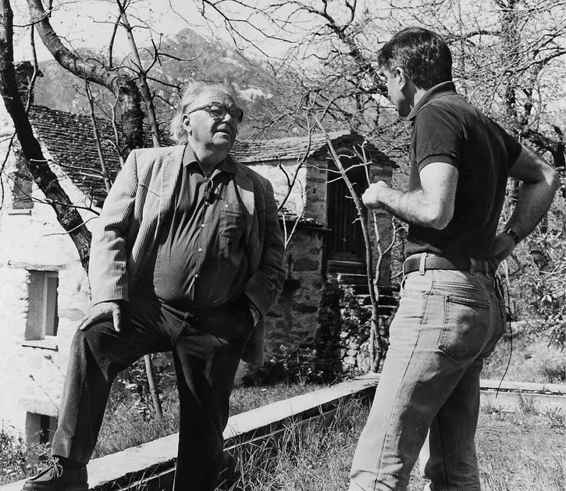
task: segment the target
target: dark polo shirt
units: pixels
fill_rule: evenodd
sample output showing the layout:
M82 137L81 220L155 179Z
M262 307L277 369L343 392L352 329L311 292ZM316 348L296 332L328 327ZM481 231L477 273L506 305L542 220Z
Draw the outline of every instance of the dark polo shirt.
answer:
M220 163L209 177L204 174L191 148L187 146L184 153L182 169L174 191L172 206L165 220L154 256L148 263L147 279L144 294L150 294L161 303L185 312L196 312L228 304L242 297L247 278L248 263L245 246L246 212L239 198L236 185L233 178L236 172L236 164L228 158Z
M407 255L426 251L454 258L468 257L487 258L491 249L504 199L507 179L511 167L516 160L521 150L520 144L496 123L481 113L456 92L452 82L444 82L428 90L407 117L413 124L410 158L411 163L410 190L420 188L419 172L427 165L433 162L442 162L456 167L459 171L454 216L445 229L438 230L413 224L409 225Z

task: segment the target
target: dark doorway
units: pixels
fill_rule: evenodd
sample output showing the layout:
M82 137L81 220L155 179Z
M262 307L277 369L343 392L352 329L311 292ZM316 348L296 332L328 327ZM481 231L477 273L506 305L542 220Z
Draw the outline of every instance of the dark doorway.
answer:
M358 221L356 208L353 200L343 179L335 179L339 174L329 171L328 176L327 194L328 198L328 226L331 230L328 236L327 248L328 260L349 261L362 261L364 256L363 249L363 239L361 227ZM358 160L350 159L342 164L347 168L347 174L359 196L367 187L364 169L354 165ZM329 170L335 169L333 162L329 162Z

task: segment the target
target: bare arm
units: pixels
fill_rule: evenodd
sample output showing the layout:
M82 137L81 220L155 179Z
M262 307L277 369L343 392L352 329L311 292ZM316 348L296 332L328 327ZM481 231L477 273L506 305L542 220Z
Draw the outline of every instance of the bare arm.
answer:
M521 183L518 200L511 216L505 228L514 230L520 240L530 234L550 207L555 193L560 184L557 171L530 150L524 147L510 171L510 176L519 179ZM495 240L493 250L494 257L500 261L509 255L516 244L508 234L503 233L498 235Z
M555 193L559 186L558 172L533 152L524 147L510 171L510 176L522 181L517 202L507 226L512 228L521 239L530 234L550 207Z
M419 173L421 184L420 188L406 192L400 191L392 188L382 181L371 184L361 197L364 204L369 208L383 207L402 220L423 226L440 230L446 227L453 217L455 202L455 197L458 180L458 169L452 165L441 162L434 162L425 166Z

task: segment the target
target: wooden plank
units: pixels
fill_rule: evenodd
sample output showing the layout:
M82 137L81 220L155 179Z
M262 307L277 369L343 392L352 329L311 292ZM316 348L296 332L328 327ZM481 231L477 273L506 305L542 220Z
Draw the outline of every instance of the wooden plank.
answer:
M306 412L352 395L374 388L377 384L378 376L372 373L370 376L363 376L347 382L342 383L288 399L272 403L253 410L235 415L230 418L224 434L226 440L243 435L249 432L281 422L293 417L297 417Z
M500 380L492 379L482 379L480 382L481 389L486 390L495 390L499 388L503 391L512 391L544 393L560 395L566 395L566 384L534 383L524 382L506 381L500 382Z
M499 392L491 391L482 391L481 404L482 407L506 412L531 411L537 413L544 413L556 411L566 415L566 398L564 395L548 394L539 394L532 392Z

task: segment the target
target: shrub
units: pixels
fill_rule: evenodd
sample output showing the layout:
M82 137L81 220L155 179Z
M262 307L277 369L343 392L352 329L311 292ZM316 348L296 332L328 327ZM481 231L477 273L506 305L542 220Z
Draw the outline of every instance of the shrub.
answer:
M26 445L22 439L15 436L3 428L0 428L0 485L17 480L36 473L43 466L45 461L49 459L49 451L48 444L42 444Z

